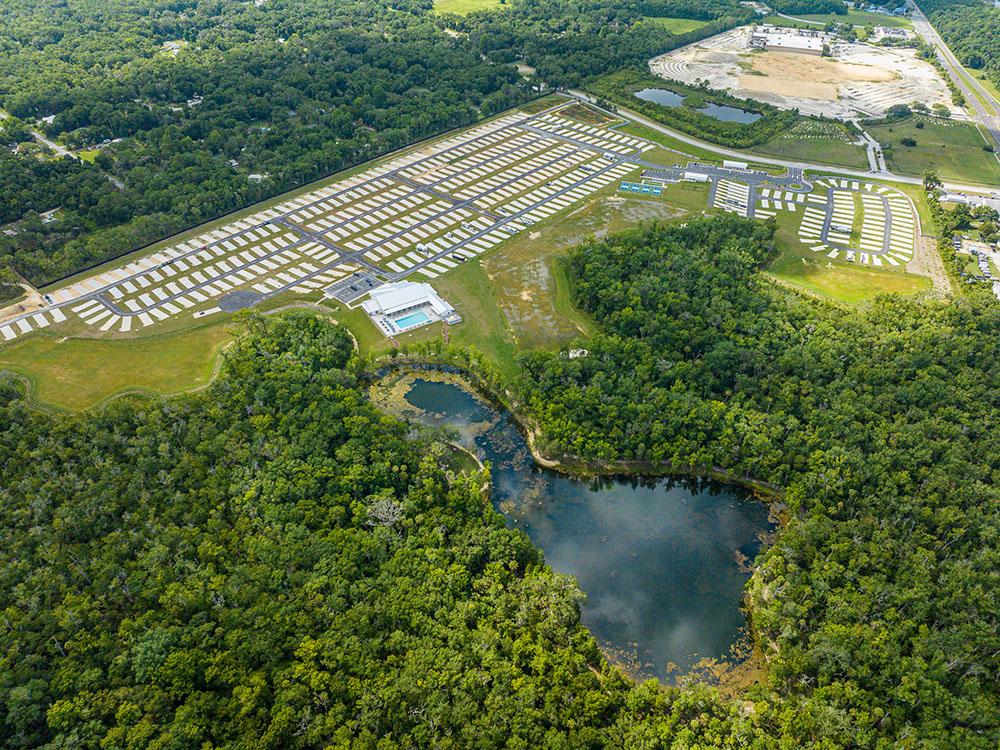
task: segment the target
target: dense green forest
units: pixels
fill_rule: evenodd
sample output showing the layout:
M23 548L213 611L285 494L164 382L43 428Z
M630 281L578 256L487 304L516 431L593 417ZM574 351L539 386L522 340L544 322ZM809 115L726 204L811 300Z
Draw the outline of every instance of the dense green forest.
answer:
M689 222L685 227L650 226L577 248L567 262L575 302L599 321L604 333L584 343L590 356L571 360L557 354L524 354L526 407L543 435L538 444L548 453L609 463L623 460L672 465L681 470L752 478L782 488L792 517L753 581L753 627L771 658L768 686L799 706L798 716L780 719L787 732L807 721L847 733L854 747L995 748L1000 736L1000 490L1000 398L994 385L1000 377L1000 308L987 291L974 291L946 305L885 297L856 313L804 300L768 283L757 269L772 257L771 227L729 217Z
M1000 86L1000 9L980 0L920 0L919 5L948 46L963 64L971 68L984 70L995 85Z
M497 10L460 17L432 14L431 2L391 2L376 0L290 0L253 3L236 0L82 0L70 4L25 0L0 5L0 108L73 149L97 150L93 164L39 165L34 155L5 154L3 222L62 206L57 223L29 226L17 237L0 236L0 263L9 264L39 285L301 184L527 100L544 85L566 86L648 57L736 23L751 13L733 0L715 0L696 11L688 0L614 3L610 0L516 0ZM646 11L719 19L692 34L677 35L641 19ZM522 77L511 63L522 60L537 68L537 76Z
M655 120L711 142L734 148L747 148L764 143L787 131L804 118L793 110L784 110L762 102L741 99L720 91L686 85L676 81L667 81L652 74L646 69L629 68L602 77L588 84L587 89L603 99L642 113ZM750 124L724 120L697 111L707 103L715 103L759 113L763 116ZM682 106L666 106L637 98L634 93L646 88L667 89L686 97Z
M841 0L772 0L766 4L777 12L788 14L832 14L844 15L847 11L846 3Z
M653 56L715 34L746 21L754 16L752 11L730 0L713 0L703 3L694 3L689 0L650 0L646 2L595 0L567 4L566 0L515 0L508 11L470 14L466 17L449 17L445 22L466 33L492 59L500 61L524 60L536 69L539 77L555 87L574 87L601 73L625 67L643 64ZM665 34L661 26L641 22L643 16L682 17L711 21L706 26L684 34Z
M751 626L769 661L765 681L731 702L706 685L671 688L631 683L607 663L578 619L581 594L571 580L553 574L522 532L507 529L482 494L482 477L455 474L434 433L414 435L365 401L364 370L344 329L305 313L250 319L210 389L178 400L118 401L87 417L52 417L32 410L10 384L1 387L0 522L0 746L12 748L324 748L328 747L697 748L993 748L1000 742L1000 551L998 397L1000 309L973 291L947 305L885 298L856 313L802 300L767 283L757 269L773 255L772 227L728 216L669 227L653 225L581 246L568 259L575 300L602 324L583 359L540 353L525 355L521 391L547 451L602 461L633 459L754 477L780 487L789 519L751 581Z
M608 664L579 620L580 591L570 579L553 574L522 532L507 529L482 494L483 477L457 475L448 469L439 443L407 439L408 428L367 403L345 330L299 312L268 321L250 319L248 332L227 355L223 375L205 394L146 404L117 401L92 417L54 418L32 411L7 383L0 388L0 459L5 467L0 482L0 746L7 748L348 748L463 748L744 747L765 729L753 726L741 704L725 703L709 688L664 691L652 684L634 685Z
M23 120L54 115L45 132L72 147L103 146L93 167L77 167L95 176L105 172L126 185L119 191L106 179L88 179L75 190L76 200L42 236L33 231L0 241L0 253L38 284L328 173L523 101L532 93L513 67L488 64L471 44L451 39L437 28L420 5L396 7L363 0L349 2L245 3L235 1L174 3L139 0L111 5L94 0L69 6L44 2L5 3L0 13L0 106ZM64 195L58 182L34 166L19 168L23 179L5 184L3 189L52 204ZM248 174L267 175L261 182L248 180Z

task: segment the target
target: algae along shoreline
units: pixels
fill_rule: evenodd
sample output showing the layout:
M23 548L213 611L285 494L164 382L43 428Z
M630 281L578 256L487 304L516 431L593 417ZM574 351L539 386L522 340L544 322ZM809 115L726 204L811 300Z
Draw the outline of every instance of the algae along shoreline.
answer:
M426 368L389 371L370 388L371 398L382 410L425 428L441 430L441 436L473 452L491 472L491 500L508 525L525 531L556 572L572 576L582 589L581 616L608 657L636 680L652 677L671 684L701 678L734 690L756 680L764 661L753 647L742 606L754 559L770 540L776 526L767 506L745 489L705 479L634 476L605 476L587 479L566 475L537 464L513 416L475 390L460 372Z

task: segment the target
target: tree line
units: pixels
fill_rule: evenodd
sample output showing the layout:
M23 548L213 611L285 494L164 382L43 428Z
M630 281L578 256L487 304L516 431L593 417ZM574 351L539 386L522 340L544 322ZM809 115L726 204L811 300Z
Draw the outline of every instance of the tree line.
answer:
M972 289L948 304L885 296L856 311L807 300L768 282L760 270L774 255L773 226L725 217L693 220L682 226L651 225L600 241L590 241L572 252L566 264L575 303L599 322L602 333L577 345L590 351L584 359L543 352L523 354L522 398L546 453L612 467L620 460L752 479L782 488L790 519L752 580L750 615L755 636L769 657L767 685L774 712L759 718L798 746L879 747L910 743L917 747L992 748L1000 738L1000 696L994 675L1000 673L1000 523L998 490L1000 399L992 385L1000 373L1000 310L988 290Z
M800 14L829 14L846 15L847 11L846 3L841 0L772 0L768 5L777 12L791 15Z
M518 0L498 10L461 17L435 14L429 1L384 3L377 0L245 3L238 0L130 0L110 6L97 0L82 0L71 7L35 0L0 6L0 107L25 122L51 118L37 126L71 148L92 151L93 164L38 165L35 155L6 154L6 192L5 214L12 219L62 206L58 221L42 225L29 221L17 237L0 236L0 259L40 285L187 228L403 146L526 101L545 85L567 86L670 49L689 38L641 20L645 4L590 0L582 5L561 0ZM657 12L709 16L729 25L750 12L733 0L717 0L696 11L689 2L658 0ZM536 68L536 75L521 76L513 64L521 60ZM75 199L67 202L65 176L72 182Z
M786 132L805 119L795 110L786 110L761 102L734 97L726 92L709 89L707 85L691 86L673 80L667 81L642 69L630 68L599 78L588 85L588 90L605 100L640 112L664 124L714 143L732 148L747 148L764 143ZM726 121L699 111L707 102L736 108L759 114L760 118L748 123ZM646 88L665 89L685 97L684 103L676 106L668 106L638 98L636 92Z
M994 86L1000 86L1000 37L994 32L1000 25L1000 8L975 0L922 0L919 4L935 28L964 66L983 71Z

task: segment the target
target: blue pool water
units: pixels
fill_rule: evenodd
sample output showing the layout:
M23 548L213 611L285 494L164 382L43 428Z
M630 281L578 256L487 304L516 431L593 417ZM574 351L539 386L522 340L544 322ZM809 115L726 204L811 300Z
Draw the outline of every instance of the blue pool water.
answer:
M395 320L394 321L395 325L402 331L430 322L430 317L422 311L419 311Z

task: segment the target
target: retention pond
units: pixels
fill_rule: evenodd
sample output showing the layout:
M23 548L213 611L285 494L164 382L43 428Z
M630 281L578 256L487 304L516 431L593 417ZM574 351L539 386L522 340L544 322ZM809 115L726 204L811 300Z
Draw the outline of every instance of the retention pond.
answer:
M373 393L382 407L424 425L449 428L460 443L492 465L493 503L513 527L522 528L544 553L547 563L556 571L574 576L587 597L580 614L607 654L637 677L653 676L668 681L710 660L729 661L744 650L742 598L751 562L771 529L767 507L740 489L714 483L646 478L622 478L581 481L538 467L513 420L461 387L456 380L420 372L390 375Z
M722 121L749 124L761 119L763 115L757 112L727 105L709 102L696 109L698 112ZM635 96L640 99L669 107L676 107L684 104L685 97L668 89L650 88L645 88L636 92Z

